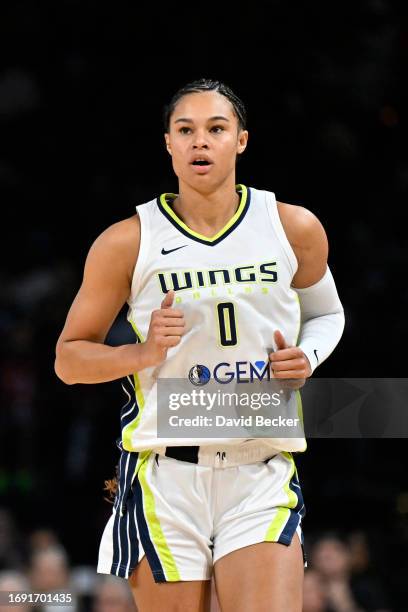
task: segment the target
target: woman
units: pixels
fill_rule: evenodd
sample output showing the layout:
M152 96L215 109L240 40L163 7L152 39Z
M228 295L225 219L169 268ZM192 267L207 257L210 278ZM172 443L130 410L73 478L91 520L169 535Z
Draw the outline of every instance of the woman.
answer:
M138 207L135 215L108 228L94 242L86 260L83 283L73 303L57 345L55 371L66 384L103 382L123 378L128 401L121 411L122 432L118 490L112 514L101 540L98 571L129 578L139 611L208 610L209 580L213 571L222 611L301 610L303 567L301 520L305 510L292 453L306 449L304 438L178 438L157 436L157 385L164 379L185 379L196 390L214 379L223 385L227 374L236 386L247 381L249 373L281 379L299 379L299 386L332 351L341 337L344 324L343 310L327 263L328 246L324 229L313 214L301 207L277 202L273 193L235 184L236 158L246 150L248 136L244 106L237 96L221 82L202 79L179 89L165 110L165 142L179 183L178 194L164 194ZM129 303L128 318L136 334L136 344L112 347L102 344L123 303Z

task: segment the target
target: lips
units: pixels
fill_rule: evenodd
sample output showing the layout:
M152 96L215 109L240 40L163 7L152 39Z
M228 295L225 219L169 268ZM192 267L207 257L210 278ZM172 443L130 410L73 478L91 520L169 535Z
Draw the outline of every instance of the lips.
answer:
M191 166L194 172L197 174L201 175L206 174L211 171L213 164L211 163L202 164L196 163L192 163Z
M203 166L208 165L213 163L211 159L206 154L200 153L202 154L196 153L190 160L190 164L197 166Z
M205 154L197 154L191 159L190 164L192 167L194 172L199 175L203 175L208 173L211 169L213 164L212 160Z

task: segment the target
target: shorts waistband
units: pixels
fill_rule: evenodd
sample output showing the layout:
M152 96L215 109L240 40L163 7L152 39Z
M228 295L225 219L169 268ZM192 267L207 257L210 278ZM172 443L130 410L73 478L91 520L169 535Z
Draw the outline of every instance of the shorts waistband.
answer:
M262 461L266 463L273 457L280 453L270 449L266 449L261 447L243 448L231 448L225 447L217 449L209 446L175 446L163 448L164 452L157 452L159 454L179 460L209 467L223 468L258 462Z

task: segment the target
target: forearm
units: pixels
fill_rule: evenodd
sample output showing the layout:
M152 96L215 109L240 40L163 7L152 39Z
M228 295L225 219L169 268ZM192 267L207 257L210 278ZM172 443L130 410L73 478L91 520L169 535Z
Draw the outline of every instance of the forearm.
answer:
M128 344L114 347L99 343L83 340L63 341L57 349L55 365L55 372L60 379L67 384L90 384L106 382L118 379L146 368L145 347L141 344Z
M313 318L305 321L302 325L298 342L298 345L307 357L312 367L312 371L326 359L333 351L339 342L343 332L345 321L344 312L342 311L337 313L333 313Z
M328 267L326 273L319 282L312 286L304 289L294 289L298 293L301 310L301 329L297 344L308 358L312 371L329 356L337 345L343 333L345 320L343 307L338 296L334 281Z

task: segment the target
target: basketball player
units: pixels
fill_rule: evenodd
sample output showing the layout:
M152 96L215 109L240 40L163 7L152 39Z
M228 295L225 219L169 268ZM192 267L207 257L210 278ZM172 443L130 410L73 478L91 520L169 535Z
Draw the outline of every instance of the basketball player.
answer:
M165 110L165 142L179 184L178 194L166 193L136 208L138 213L106 229L93 243L86 261L82 286L74 300L56 348L55 373L68 384L105 382L121 378L128 402L122 409L118 489L111 518L106 526L100 546L98 571L129 579L139 611L208 611L209 581L213 572L222 611L301 611L303 568L301 520L305 512L293 452L306 450L305 438L218 439L214 438L159 438L156 429L158 379L181 378L201 386L226 367L237 385L250 369L265 363L273 378L305 380L332 352L343 333L344 313L327 262L328 246L324 228L310 211L298 206L277 202L272 192L236 184L235 169L237 157L245 151L248 139L245 108L239 98L223 83L202 79L179 89ZM128 319L135 331L136 343L111 348L103 342L123 303L128 302Z

